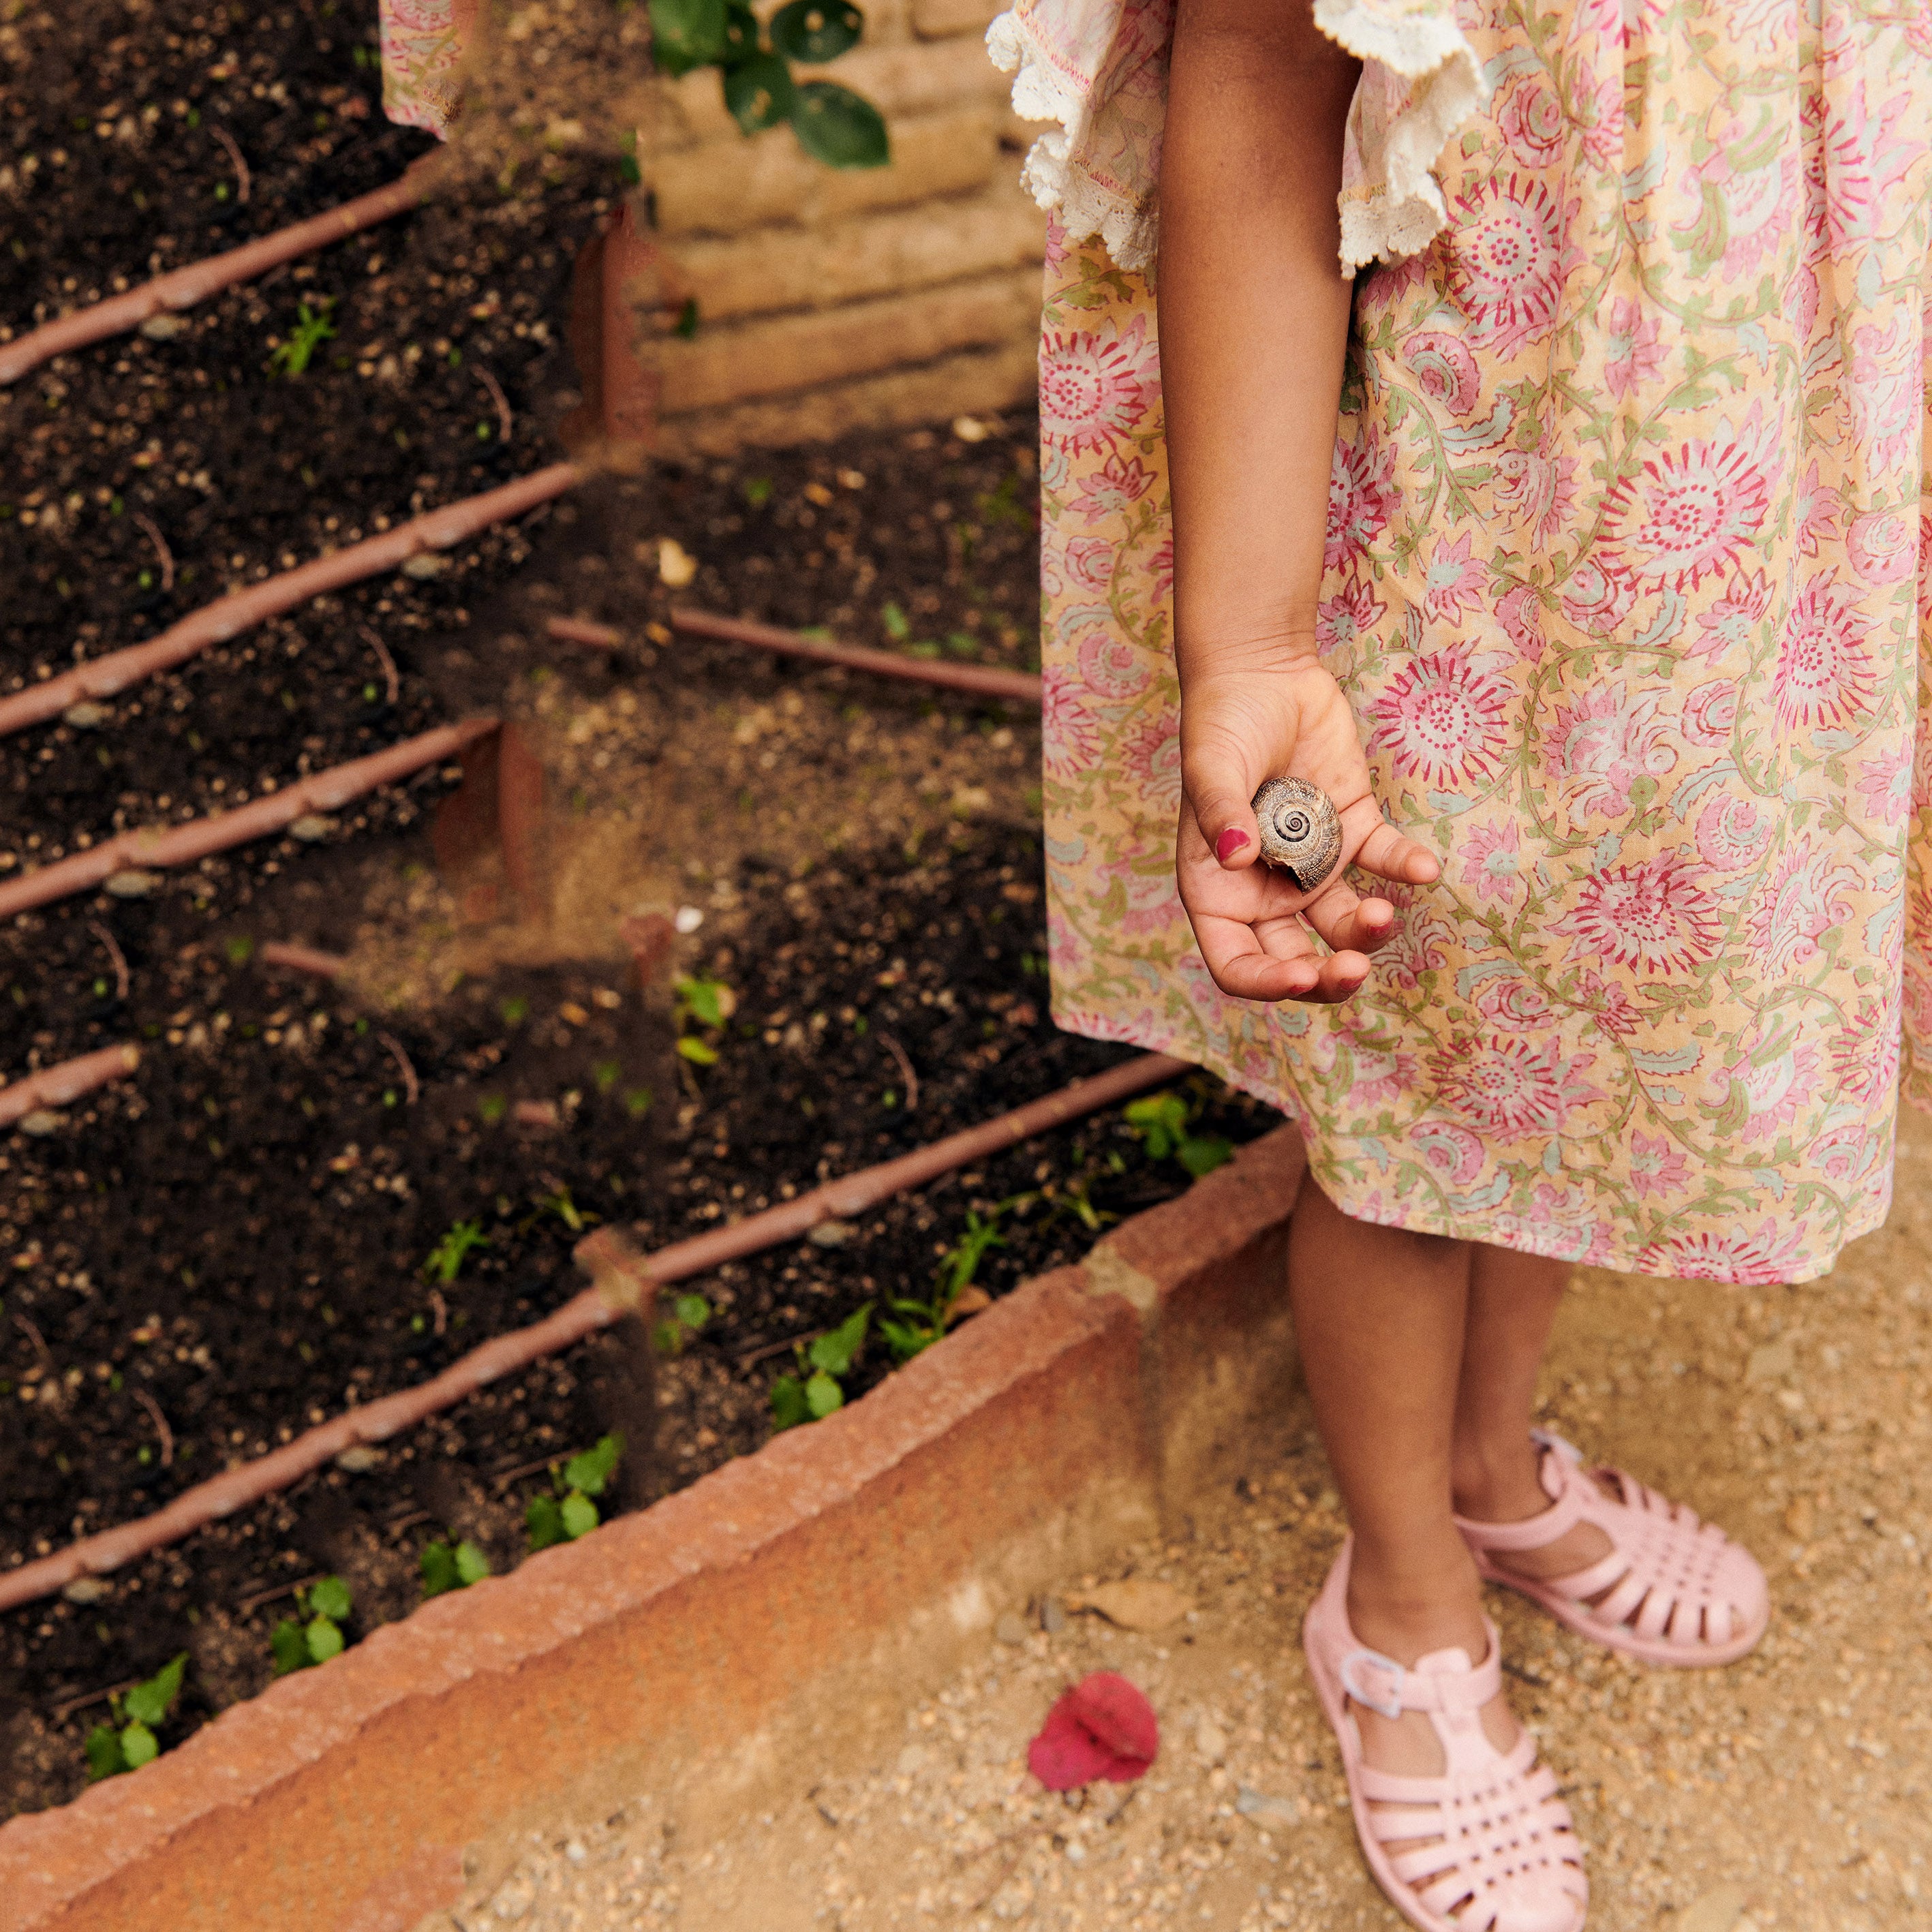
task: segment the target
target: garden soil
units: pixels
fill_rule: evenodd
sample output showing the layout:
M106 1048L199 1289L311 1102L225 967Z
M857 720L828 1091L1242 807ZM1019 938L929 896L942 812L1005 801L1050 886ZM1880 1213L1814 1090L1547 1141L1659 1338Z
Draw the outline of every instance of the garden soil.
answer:
M542 905L437 869L434 826L462 773L434 768L301 828L165 876L146 897L82 895L0 929L0 1081L124 1040L142 1048L138 1074L0 1143L0 1566L130 1519L347 1406L422 1380L482 1340L538 1319L582 1286L568 1256L584 1226L618 1222L656 1246L987 1118L1122 1057L1056 1032L1046 1014L1034 716L673 637L671 593L710 608L893 646L1021 667L1036 662L1036 515L1029 422L854 438L829 448L608 478L446 556L310 604L86 712L0 743L0 878L56 860L124 828L221 811L458 716L510 717L546 767ZM52 362L0 395L0 689L140 640L224 590L555 460L556 425L580 400L562 341L574 255L624 190L617 160L567 142L190 313L178 333L131 335ZM870 1304L928 1297L978 1220L974 1286L995 1295L1189 1180L1114 1112L1016 1149L864 1218L688 1284L702 1301L656 1337L656 1441L640 1440L638 1364L600 1337L146 1560L0 1618L0 1818L73 1796L110 1694L188 1653L164 1748L270 1680L269 1631L319 1574L349 1582L351 1641L413 1607L426 1544L468 1537L501 1571L525 1551L524 1514L562 1460L616 1427L630 1439L607 1510L656 1497L766 1439L772 1385L813 1336ZM238 10L179 0L42 10L1 5L0 326L21 328L390 179L428 143L377 113L373 3ZM1202 1082L1182 1090L1200 1132L1238 1142L1275 1118ZM277 940L326 948L347 961L333 981L268 969L262 950ZM624 640L604 652L550 641L550 615L608 620ZM855 1398L891 1367L875 1336L844 1382ZM640 968L628 920L664 938ZM677 976L724 988L680 1003Z
M1067 1576L1047 1599L998 1604L981 1654L933 1697L905 1699L902 1742L866 1763L821 1735L776 1770L752 1814L725 1823L682 1814L675 1792L644 1791L615 1813L558 1822L473 1872L464 1900L420 1932L1316 1932L1400 1927L1359 1858L1334 1740L1306 1677L1298 1626L1343 1534L1336 1496L1298 1391L1284 1390L1280 1426L1261 1431L1248 1472L1157 1546L1123 1550L1102 1575ZM1492 1592L1512 1700L1557 1772L1588 1851L1594 1932L1897 1932L1924 1923L1932 1888L1924 1817L1932 1779L1929 1461L1932 1462L1932 1123L1907 1118L1891 1223L1850 1247L1832 1276L1797 1288L1741 1289L1580 1272L1560 1316L1540 1405L1544 1424L1694 1506L1752 1546L1771 1574L1774 1621L1756 1652L1727 1670L1672 1672L1612 1658L1508 1592ZM1143 1780L1055 1796L1028 1776L1025 1748L1062 1689L1097 1669L1124 1672L1155 1705L1161 1749ZM1136 1632L1072 1608L1100 1582L1129 1576L1167 1585L1182 1608L1165 1628Z

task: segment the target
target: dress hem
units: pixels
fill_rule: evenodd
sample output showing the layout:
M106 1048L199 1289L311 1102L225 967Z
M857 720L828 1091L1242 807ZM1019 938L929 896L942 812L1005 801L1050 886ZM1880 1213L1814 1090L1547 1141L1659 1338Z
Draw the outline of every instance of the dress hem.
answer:
M1730 1286L1799 1286L1832 1273L1846 1245L1883 1226L1890 1211L1890 1190L1875 1214L1849 1219L1846 1231L1828 1256L1804 1272L1770 1279L1757 1274L1684 1276L1640 1265L1641 1252L1624 1250L1578 1256L1572 1243L1539 1240L1534 1230L1518 1228L1503 1232L1487 1226L1478 1232L1448 1216L1408 1208L1401 1217L1368 1212L1352 1199L1348 1187L1332 1184L1334 1163L1324 1153L1338 1144L1338 1138L1312 1132L1310 1120L1276 1090L1242 1077L1230 1060L1180 1030L1131 1029L1064 1008L1056 1001L1051 1005L1052 1018L1060 1030L1088 1037L1171 1055L1209 1071L1229 1086L1282 1112L1302 1136L1310 1174L1335 1206L1349 1217L1370 1225L1396 1227L1412 1233L1466 1240L1580 1266L1589 1266L1652 1280L1692 1280Z

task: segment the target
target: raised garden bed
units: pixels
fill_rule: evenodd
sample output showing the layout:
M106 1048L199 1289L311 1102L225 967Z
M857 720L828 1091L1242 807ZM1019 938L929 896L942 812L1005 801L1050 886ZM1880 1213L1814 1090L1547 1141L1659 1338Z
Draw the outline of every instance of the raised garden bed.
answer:
M388 577L289 614L80 718L0 746L7 878L139 825L221 811L471 711L503 708L547 737L560 812L592 827L624 785L662 787L677 899L705 917L665 963L729 986L736 1008L717 1026L634 986L614 897L565 945L484 947L464 976L367 970L386 933L398 960L446 914L428 835L453 765L373 794L311 839L272 838L205 860L137 899L86 894L0 928L6 1080L131 1040L141 1068L70 1107L53 1132L0 1138L0 1463L22 1473L0 1504L0 1568L154 1507L196 1479L538 1316L575 1292L573 1220L634 1225L652 1245L984 1118L1119 1057L1056 1033L1045 1014L1039 855L1024 773L1035 728L1022 708L897 689L672 635L663 539L697 563L679 599L879 645L1026 669L1036 602L1030 424L961 440L943 428L607 482L454 553L441 574ZM565 166L527 205L428 208L196 314L190 334L107 344L49 365L0 401L17 453L0 566L23 590L0 616L0 688L143 639L230 585L550 460L547 429L575 398L556 346L568 261L609 184ZM350 1579L358 1639L412 1609L422 1545L452 1532L509 1568L548 1461L590 1446L630 1399L604 1342L506 1380L461 1409L93 1586L0 1618L0 1815L58 1803L77 1791L100 1694L190 1654L169 1748L268 1682L270 1628L316 1573ZM233 26L242 64L220 82L185 4L158 4L117 44L89 10L9 23L37 82L2 134L10 160L71 140L57 193L34 188L36 254L0 261L8 319L88 294L50 284L45 266L80 232L104 236L101 288L148 266L122 223L135 165L164 266L367 187L422 146L361 118L355 142L322 151L314 115L374 98L370 8L324 4ZM666 1339L658 1459L625 1473L634 1500L673 1492L762 1442L793 1343L887 1294L929 1293L942 1257L1006 1202L974 1274L992 1294L1083 1252L1111 1220L1183 1190L1189 1176L1114 1116L1047 1138L811 1244L718 1271L702 1326ZM175 136L142 147L45 122L60 84L160 101ZM215 170L191 154L176 98L219 112L252 166L246 220L209 220ZM299 378L273 372L268 338L327 293L340 326ZM267 968L267 947L293 940L361 960L341 982ZM1206 1092L1197 1131L1239 1143L1273 1123L1264 1109ZM311 132L247 120L258 52ZM616 624L614 651L540 642L547 614ZM424 1267L465 1223L484 1238L444 1281ZM477 380L482 358L515 412L508 446ZM857 1396L887 1373L876 1342L844 1382ZM100 80L58 82L93 33ZM680 1028L716 1061L674 1054Z

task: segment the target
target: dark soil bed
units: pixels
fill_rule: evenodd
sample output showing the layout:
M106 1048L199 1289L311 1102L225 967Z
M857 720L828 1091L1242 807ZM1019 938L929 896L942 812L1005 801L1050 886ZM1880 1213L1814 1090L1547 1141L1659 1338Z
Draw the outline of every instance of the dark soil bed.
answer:
M432 876L428 826L455 772L431 771L358 803L320 844L265 841L171 877L151 898L77 898L0 928L0 1082L122 1038L143 1043L140 1074L70 1109L54 1132L0 1138L0 1568L158 1508L182 1489L354 1403L420 1381L482 1340L536 1320L581 1287L568 1256L582 1225L620 1222L653 1246L975 1123L1118 1059L1122 1050L1060 1035L1047 1018L1039 836L1022 814L965 812L928 836L824 838L781 854L740 836L728 861L686 867L708 922L680 943L676 964L731 988L724 1024L682 1023L716 1060L679 1057L669 989L598 956L482 970L402 1006L264 968L262 942L290 936L347 950L380 883ZM967 442L941 428L612 481L466 549L439 579L394 578L306 609L130 693L86 730L66 724L0 742L0 877L122 827L218 809L476 706L528 709L538 672L560 715L622 694L661 720L815 692L846 718L929 719L946 743L1026 744L1028 719L671 638L656 544L672 537L699 562L689 601L907 647L1017 664L1036 659L1036 550L1029 424ZM527 200L430 209L212 304L172 341L112 343L38 373L4 402L0 689L142 637L233 582L554 458L551 425L574 399L560 341L570 261L612 185L588 165L562 166ZM418 1558L433 1537L470 1537L501 1571L524 1552L524 1510L557 1461L615 1426L632 1438L622 1496L647 1501L759 1444L795 1346L869 1302L927 1295L975 1216L998 1220L975 1282L993 1294L1082 1252L1105 1226L1186 1185L1114 1112L1035 1142L865 1218L692 1282L707 1318L654 1343L655 1453L641 1449L640 1364L604 1337L508 1380L444 1416L113 1576L0 1617L0 1817L72 1796L104 1693L190 1653L167 1747L270 1679L269 1630L304 1580L338 1573L354 1592L352 1641L418 1601ZM135 17L104 4L12 19L0 166L38 154L25 254L0 254L0 318L23 327L40 311L312 211L391 176L422 142L350 107L374 99L373 4L311 5L248 16L165 0ZM320 294L334 296L339 332L299 379L270 373L268 338ZM178 98L228 130L250 158L248 206L212 201L226 164L188 141ZM542 616L564 609L609 618L628 640L608 657L542 649ZM1200 1082L1198 1131L1244 1140L1274 1117ZM146 101L172 134L136 147L112 131ZM476 378L485 361L516 412L507 446ZM425 1264L464 1224L481 1238L446 1282ZM846 1382L858 1396L890 1369L875 1339ZM717 810L740 825L758 801L722 782ZM167 592L139 512L162 532L176 580ZM88 280L62 286L86 236Z

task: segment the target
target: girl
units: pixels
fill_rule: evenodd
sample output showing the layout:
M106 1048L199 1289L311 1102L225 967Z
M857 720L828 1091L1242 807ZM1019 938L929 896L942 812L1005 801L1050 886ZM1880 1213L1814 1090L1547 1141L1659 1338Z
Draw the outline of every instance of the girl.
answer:
M1291 1232L1289 1291L1316 1417L1353 1528L1305 1628L1371 1870L1400 1911L1430 1932L1574 1932L1585 1914L1583 1858L1554 1780L1508 1711L1481 1584L1507 1582L1595 1642L1658 1665L1720 1665L1756 1643L1768 1614L1758 1564L1685 1507L1529 1428L1538 1363L1571 1264L1736 1283L1804 1281L1886 1214L1901 1044L1932 1024L1928 790L1917 784L1924 351L1932 171L1932 15L1918 0L1024 0L988 36L1023 112L1059 122L1029 158L1029 182L1054 214L1041 356L1048 840L1055 1016L1070 1029L1184 1054L1287 1110L1306 1136L1312 1176ZM1341 810L1343 866L1311 895L1258 861L1253 793L1284 772L1318 784Z

